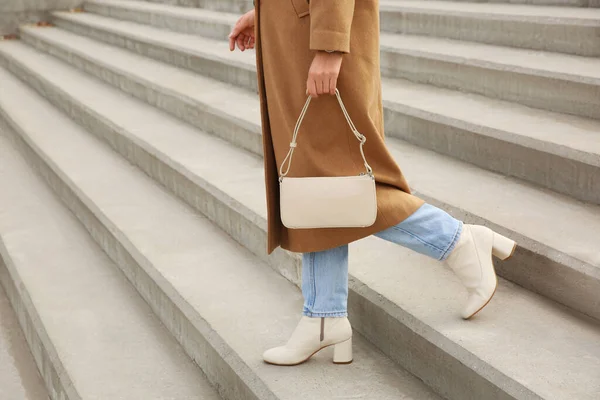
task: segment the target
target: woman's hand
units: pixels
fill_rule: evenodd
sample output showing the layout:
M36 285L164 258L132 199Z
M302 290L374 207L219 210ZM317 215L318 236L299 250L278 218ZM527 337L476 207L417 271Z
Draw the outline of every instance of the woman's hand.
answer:
M251 10L238 19L229 36L229 41L230 51L235 51L236 42L238 47L242 52L248 49L253 49L255 44L255 34L254 30L255 22L255 10Z
M310 68L307 83L307 94L309 94L314 98L315 98L322 94L334 95L337 85L337 81L342 64L343 54L338 52L330 53L323 51L318 51L313 60Z

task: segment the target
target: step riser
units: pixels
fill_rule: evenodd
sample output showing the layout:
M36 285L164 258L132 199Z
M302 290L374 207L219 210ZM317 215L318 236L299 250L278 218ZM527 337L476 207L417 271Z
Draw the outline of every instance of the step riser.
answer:
M400 110L392 104L384 103L384 112L386 120L387 133L415 144L477 165L483 168L520 178L538 185L591 203L600 204L600 170L593 156L578 153L565 157L535 149L544 147L544 143L537 142L529 148L494 138L510 135L506 132L490 132L489 136L479 133L485 129L478 126L455 127L456 122L439 123L439 116L430 116L431 120L415 115L413 110ZM259 126L249 126L241 121L236 123L203 105L167 93L150 82L141 82L98 65L57 47L49 45L24 31L23 40L41 50L54 55L98 77L136 97L162 109L179 118L203 130L218 135L231 142L258 155L262 155L262 146ZM148 96L146 91L151 91L154 96ZM586 162L573 161L582 160Z
M418 194L427 201L447 210L454 215L460 216L467 222L487 225L506 235L517 239L520 245L519 252L508 262L502 263L498 271L500 275L529 289L600 320L600 310L596 305L597 294L600 290L600 280L582 274L572 266L581 265L580 261L564 254L556 255L556 251L526 237L520 237L514 232L506 231L490 222L465 212L457 206L442 203L422 193ZM141 100L164 109L164 105L169 105L167 111L185 120L195 121L197 127L210 126L213 132L234 144L262 156L262 142L259 126L251 126L247 123L239 125L239 121L227 121L226 117L210 112L198 116L199 107L183 103L181 97L175 97L159 89L153 90L149 84L146 91L143 82L133 82L130 77L96 65L92 62L70 54L32 38L31 43L41 46L41 50L48 51L120 89L134 95ZM50 99L64 99L56 104L78 122L111 143L118 143L119 139L108 129L103 128L103 123L95 123L95 114L79 110L81 106L62 95L50 86L38 90ZM253 224L262 224L260 233L255 232L251 235L240 235L235 239L258 255L264 254L266 239L266 223L260 218L244 221L244 229ZM281 261L279 253L269 261L270 265L289 280L296 284L300 283L299 266L297 259L289 268L286 263ZM188 182L196 181L195 185L190 183L185 192L177 192L178 196L185 196L185 201L196 207L203 204L197 200L206 198L206 192L198 187L206 184L189 175ZM229 214L227 209L219 208L219 203L206 204L207 209L199 209L205 215L208 209L220 210L220 214L230 225L236 217ZM127 149L126 143L115 147L124 149L119 152L126 155L134 151ZM231 125L236 126L234 135L222 135L231 129ZM36 78L25 75L22 79L32 82L37 82ZM22 70L16 66L12 72L22 75ZM24 40L30 41L29 35L23 35ZM387 123L388 131L393 124ZM237 231L242 232L238 226Z
M421 147L430 149L476 165L486 169L522 179L538 185L590 203L600 204L600 167L592 154L574 154L569 158L494 138L510 136L510 132L485 132L489 129L475 126L466 128L452 126L453 123L436 122L410 115L410 111L395 110L393 106L384 107L386 134L405 140ZM588 158L590 163L574 161L579 158ZM544 143L536 141L535 145L543 148Z
M547 23L512 20L500 17L488 18L481 16L474 17L455 15L431 14L412 10L400 12L385 11L381 13L381 24L382 30L401 34L424 35L513 47L572 54L583 56L600 56L600 45L597 39L597 33L600 28L596 26L556 24L551 21Z
M491 1L485 0L444 0L447 1L469 2L482 3L511 4L539 5L542 6L553 6L576 7L600 7L600 0L489 0ZM159 2L159 0L152 0L155 2Z
M152 3L175 5L187 7L201 8L224 12L241 13L251 10L253 8L253 4L252 0L221 0L217 1L209 0L145 0Z
M205 21L201 21L173 16L168 16L164 14L150 11L134 10L92 3L86 3L84 6L86 11L107 17L144 24L159 28L183 33L192 34L214 39L226 40L231 30L233 24L218 23L218 22L213 23Z
M244 68L226 63L221 60L215 60L206 58L200 55L192 55L179 51L166 48L160 45L151 44L102 31L85 25L77 24L62 18L54 18L54 23L58 26L69 31L124 48L139 54L183 68L190 70L209 77L254 91L258 91L255 68Z
M120 268L161 321L181 345L188 355L202 369L209 380L217 389L222 397L227 400L277 400L271 391L261 382L257 380L252 372L228 345L215 333L207 322L189 305L154 267L125 239L118 240L123 237L117 227L111 224L93 204L75 188L67 184L68 180L50 166L44 156L36 152L27 141L23 132L17 132L14 139L18 147L29 163L43 178L86 228L94 239Z
M392 303L381 304L380 296L361 282L351 277L349 307L354 327L388 355L425 381L432 388L452 400L478 400L484 397L491 400L519 399L499 389L490 382L449 354L414 332L422 332L426 327L415 328L403 325L400 321L415 319ZM197 326L183 332L179 328L192 317L188 316L179 318L181 303L170 299L164 292L170 293L163 285L154 283L158 277L153 275L146 281L142 278L152 268L133 247L123 242L119 235L108 233L119 231L102 217L92 204L87 204L55 171L43 172L50 169L43 157L28 149L27 154L28 160L44 175L52 174L53 178L48 182L109 255L124 271L141 294L190 355L203 369L212 367L217 356L196 354L210 344L190 347L193 343L204 343L203 339L196 336L193 328L200 330ZM122 155L213 221L220 227L270 265L287 270L281 274L293 276L297 286L301 277L298 257L280 250L273 259L265 255L266 233L264 220L261 226L247 221L262 218L256 215L245 217L242 213L243 206L232 199L225 199L212 188L194 188L189 179L126 138L122 136L119 140L107 139ZM264 399L269 397L249 396L245 393L240 397L225 397L229 399ZM218 382L226 387L239 387L243 383L227 382ZM379 330L383 320L388 326ZM221 371L227 366L219 365L216 370ZM211 382L215 378L206 372ZM112 132L112 138L120 134Z
M6 11L0 10L0 36L4 35L15 34L18 30L19 26L23 24L49 20L49 13L46 11L41 11L37 10L33 11Z
M0 257L0 283L6 292L12 307L16 315L27 342L30 350L34 356L35 362L47 389L50 399L55 400L81 400L77 393L72 389L67 392L64 388L67 387L63 382L68 377L60 377L57 370L61 368L56 366L53 362L59 358L50 357L44 343L49 343L49 339L42 340L39 333L38 329L44 329L41 325L34 324L30 312L35 313L33 306L25 293L19 293L16 287L20 287L17 280L14 281L6 265L11 262L8 257L3 254Z
M484 66L476 66L426 58L414 55L396 53L382 49L381 56L381 69L384 76L407 79L412 81L450 89L464 91L521 104L541 109L593 118L600 118L600 86L565 80L556 79L510 71L497 70Z
M197 6L199 8L210 9L210 10L235 13L244 13L254 8L253 1L251 0L221 0L217 1L211 0L196 0ZM183 0L186 1L191 1L189 0Z

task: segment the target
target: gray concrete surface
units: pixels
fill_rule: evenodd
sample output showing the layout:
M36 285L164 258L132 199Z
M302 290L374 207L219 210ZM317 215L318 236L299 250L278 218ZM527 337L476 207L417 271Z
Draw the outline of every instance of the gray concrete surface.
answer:
M441 400L417 378L396 366L357 334L355 338L355 363L333 370L329 351L291 373L289 369L272 367L261 360L262 349L284 342L297 322L302 305L301 295L293 285L266 266L222 231L163 189L146 175L49 105L33 91L14 79L9 80L4 76L2 80L7 96L29 104L28 110L1 103L4 113L10 117L20 139L16 139L29 160L70 207L104 249L124 270L128 277L190 354L204 369L226 399L321 399L366 396L370 399L388 399ZM166 117L152 112L145 120L143 129L150 129L157 120ZM45 133L49 114L53 114L57 134L51 137ZM196 136L196 131L168 117L180 125L182 134ZM37 204L46 204L45 197L36 196ZM126 108L121 108L122 115L128 115ZM161 130L168 141L168 131ZM57 141L69 146L55 146Z
M121 20L125 20L183 33L192 34L214 39L226 40L233 26L240 15L236 14L219 12L206 9L177 7L134 1L98 0L100 1L89 1L84 4L85 10L92 13Z
M355 326L380 348L449 399L522 399L551 397L556 399L595 398L599 356L596 342L600 329L597 324L573 316L565 309L504 281L491 312L472 324L462 323L457 315L462 298L460 286L449 272L436 263L410 254L395 246L382 247L382 242L370 239L357 245L352 267L353 271L351 309ZM227 232L257 254L264 254L265 220L262 167L260 159L209 135L205 135L167 116L151 112L149 107L82 76L86 83L75 78L79 73L27 51L29 70L43 59L46 72L36 71L47 79L62 79L61 87L80 93L105 122L94 121L71 106L71 117L97 134L106 135L109 142L132 162L200 210ZM77 181L77 193L87 185L86 196L79 197L112 232L122 232L122 226L114 218L126 218L117 212L110 223L105 218L112 208L98 208L101 201L113 203L104 197L110 192L111 198L122 190L102 190L97 178ZM120 177L129 174L116 161L102 162L89 152L101 153L99 148L74 135L61 140L82 149L79 157L93 165L114 165ZM53 148L50 138L31 132L31 143L46 143L41 151L55 163L64 157L64 150ZM159 194L148 194L134 179L118 187L128 188L127 197L138 193L146 199L160 199ZM297 259L284 253L279 260L288 275L298 274ZM134 246L116 233L117 238L129 252L155 248L149 244ZM161 229L137 226L136 237L158 234ZM172 214L166 213L166 218L182 232L191 232L189 228L179 226ZM101 169L109 184L114 184L117 175L110 175L105 167ZM151 215L165 214L166 206L152 206ZM31 76L27 79L43 93L48 90ZM555 332L543 338L535 337L535 332ZM59 167L65 174L69 168L64 158ZM144 261L141 266L149 269L149 261ZM369 275L369 285L365 284L364 274ZM64 128L59 130L66 135L71 130ZM488 344L492 336L494 345L492 350ZM372 279L380 283L376 291ZM64 184L73 181L62 176ZM135 205L142 201L133 196ZM537 370L531 376L532 364ZM33 97L26 102L33 105ZM94 231L91 221L88 229Z
M0 4L0 35L16 33L20 24L37 22L42 21L49 21L50 17L49 12L55 10L67 10L81 5L82 0L3 0Z
M582 56L600 56L600 43L597 39L597 33L600 28L600 9L531 6L507 4L469 4L444 1L431 1L417 2L409 0L386 0L381 2L381 26L384 31L402 34L432 36L499 45L572 54Z
M15 314L3 289L0 284L0 398L4 400L48 400L49 398L43 382ZM5 268L0 257L0 270Z
M24 11L16 12L0 11L0 35L8 35L17 33L19 26L23 24L34 23L42 21L47 21L51 20L49 12L45 11Z
M38 336L41 343L30 343L39 367L43 372L52 399L191 399L216 400L220 398L201 372L153 315L149 307L129 284L121 272L93 241L76 219L33 172L8 142L6 137L0 137L0 158L2 162L0 185L4 189L0 198L0 254L5 263L0 274L3 286L7 287L21 319L29 320L27 327L28 334ZM15 88L16 79L0 69L0 79L3 89L0 95L0 119L10 124L24 115L26 128L36 126L34 119L48 123L55 109L40 110L32 117ZM20 106L23 115L8 115L7 101ZM69 145L63 141L61 148L70 154ZM5 134L11 137L12 133L4 129Z
M600 225L598 207L588 206L491 173L485 173L473 167L404 144L394 147L395 155L421 196L468 221L489 225L519 240L522 249L513 260L500 266L502 275L524 286L600 319L600 303L597 294L600 289L600 255L595 249L596 230ZM260 155L261 149L258 102L255 96L243 90L236 90L221 83L101 44L96 45L87 39L61 35L61 31L45 30L32 30L24 39L33 44L35 38L48 41L53 37L68 45L56 45L41 48L133 95L205 130L218 135L238 146ZM63 99L55 103L68 112L78 110L75 118L95 132L112 137L114 133L111 128L102 128L104 122L94 122L97 117L94 104L84 105L78 98L77 92L70 92L71 100L67 100L60 92L65 86L49 77L55 83L40 90L52 99ZM561 233L546 229L552 215L565 215ZM297 269L294 265L284 269L285 263L275 257L273 261L286 277L295 277ZM265 248L252 237L247 237L248 246L256 244L256 253L260 255ZM478 190L482 186L486 188L485 196ZM138 67L135 72L129 70L132 64ZM501 208L489 206L500 202ZM32 78L29 72L23 79ZM100 84L94 91L103 90ZM409 163L404 160L416 159Z
M150 27L125 21L120 21L87 13L83 14L59 13L53 14L54 22L59 26L70 31L130 50L137 53L229 83L257 91L257 85L255 64L247 62L247 58L239 52L223 51L223 41L214 40ZM172 47L173 43L177 43L176 47Z
M160 4L174 5L179 6L188 7L201 8L224 12L228 12L243 13L253 8L253 0L221 0L217 1L211 0L146 0L149 2Z
M417 82L457 90L465 91L546 110L600 119L600 58L579 57L563 54L541 52L475 43L469 43L439 38L381 34L381 63L382 73L386 76L396 78L405 78Z

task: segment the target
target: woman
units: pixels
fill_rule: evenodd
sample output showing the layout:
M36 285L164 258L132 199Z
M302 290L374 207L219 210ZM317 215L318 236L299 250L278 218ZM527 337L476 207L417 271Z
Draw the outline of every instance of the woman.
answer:
M303 253L302 291L305 299L303 316L287 344L264 352L264 361L278 365L294 365L302 363L324 347L334 346L334 363L352 362L352 331L347 316L348 276L348 244L371 234L447 263L468 290L468 300L461 316L470 319L489 302L496 290L497 280L492 261L492 254L502 259L511 257L516 244L484 227L467 225L412 195L408 185L399 168L385 146L384 137L379 56L379 13L377 0L262 0L254 9L241 17L229 35L231 52L237 47L242 51L256 47L258 82L261 105L268 214L268 253L280 246L290 251ZM291 176L341 176L358 175L362 165L361 155L334 95L336 88L340 91L350 115L359 131L367 138L364 152L375 173L378 212L375 224L367 228L319 229L288 229L282 225L279 212L278 170L288 151L294 126L308 94L314 98L302 126Z

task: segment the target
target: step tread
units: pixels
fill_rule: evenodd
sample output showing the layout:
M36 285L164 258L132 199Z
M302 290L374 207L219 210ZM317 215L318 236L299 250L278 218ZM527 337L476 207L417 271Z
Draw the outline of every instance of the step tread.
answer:
M596 250L595 238L600 236L600 208L590 205L457 161L403 143L401 147L409 150L407 154L396 154L413 187L421 193L461 208L588 263L600 267L600 254ZM249 92L142 56L57 29L26 28L28 32L82 54L101 63L131 74L151 85L158 85L182 96L193 99L198 103L250 126L260 134L260 112L258 98ZM562 137L561 146L566 144L557 121L564 121L565 135L580 138L599 132L597 122L569 116L540 111L466 94L400 81L384 80L384 101L417 110L419 115L431 112L457 120L467 119L493 130L501 130L526 139L528 134L548 132L549 137ZM549 215L564 215L558 231L547 229ZM458 102L479 111L466 115L463 108L446 106ZM525 126L539 125L539 130L526 131ZM18 43L6 43L24 52L23 46ZM481 186L486 187L485 193L472 194ZM600 277L600 271L595 269L585 272ZM407 157L412 160L418 156L415 164L406 162ZM440 98L451 99L452 103L441 102ZM526 121L523 126L511 121ZM489 104L490 109L485 110L485 106L480 104ZM490 207L488 201L499 206ZM388 143L397 143L392 139L388 139ZM130 65L137 65L133 71Z
M5 138L0 138L0 156L2 167L0 171L0 186L4 189L0 197L0 237L6 248L21 281L26 289L64 368L81 398L114 399L126 397L132 399L189 399L218 400L219 396L195 365L154 316L150 308L130 285L124 276L95 243L75 218L32 171ZM38 105L40 99L30 102L32 95L24 96L24 85L0 68L0 108L17 118L26 129L53 127L72 131L77 129L61 123L61 116L47 104ZM53 138L55 148L67 154L80 152L78 148L67 141L60 141L60 147ZM96 170L96 177L101 181L102 170Z
M19 125L26 128L33 141L64 174L97 208L93 213L105 216L150 261L158 271L234 350L258 378L266 383L279 399L326 399L333 393L340 397L350 397L368 393L371 399L390 399L440 400L421 381L397 366L357 334L355 338L355 356L358 361L331 374L331 359L320 353L313 362L297 368L294 375L286 369L271 367L261 360L261 351L285 341L297 322L302 306L301 295L293 285L237 244L230 237L168 193L143 173L50 106L29 89L12 87L22 85L2 80L12 97L11 104L1 104ZM88 92L99 89L95 96L99 112L119 112L115 120L131 121L132 115L137 122L138 133L161 141L202 146L190 150L188 161L202 166L213 150L202 145L203 134L176 120L77 73L65 65L61 68L52 63L42 66L59 80L70 76L77 85L85 85ZM55 135L48 137L46 133L49 120L53 123ZM20 109L18 104L28 104L27 111ZM56 142L68 145L56 146Z
M91 4L103 5L118 8L142 11L150 11L156 13L168 14L182 18L215 21L225 23L234 24L241 15L216 11L200 8L187 7L158 3L154 3L143 1L117 0L85 0L84 5Z
M461 322L457 315L463 300L461 287L453 275L436 262L375 238L368 238L352 246L351 270L353 275L413 316L406 323L480 373L510 391L526 388L541 396L559 399L593 399L600 386L600 325L575 317L565 308L503 280L496 298L481 317L469 323ZM52 80L122 128L132 138L173 167L183 171L195 182L210 190L258 224L265 225L265 205L262 160L216 137L202 133L169 116L155 111L149 106L87 77L70 67L21 47L23 54L17 56L40 75ZM547 196L540 202L540 192L494 174L487 173L397 141L391 141L395 156L407 156L406 164L418 165L421 172L416 180L425 179L446 187L471 187L462 201L478 204L489 212L518 221L525 219L547 229L549 210L560 209L561 223L550 236L573 239L563 229L575 220L583 223L570 227L588 231L586 239L569 243L586 253L595 247L592 239L600 227L600 215L595 208L587 207L558 196ZM122 171L122 162L99 160L103 149L88 138L71 137L60 141L71 143L82 151L70 156L80 172L85 164L103 165L103 175L113 186L118 178L120 190L103 190L102 181L80 179L78 184L97 203L125 195L136 204L135 210L152 209L157 216L148 220L146 229L136 234L138 240L156 235L156 243L189 242L195 231L189 211L182 212L186 217L176 218L175 206L163 202L164 197L148 182L126 169ZM193 250L195 265L202 252L198 240L191 240L189 251L180 248L174 253L187 255ZM50 140L36 135L36 142L47 142L47 151L60 166L61 150L53 147ZM493 192L495 205L483 204L479 195L487 189ZM525 212L521 205L530 203L530 193L538 195L536 204ZM172 260L173 255L162 253L154 256ZM506 209L504 203L519 204L517 208ZM107 206L106 212L115 213L115 218L124 218ZM139 245L152 253L152 244ZM477 191L476 201L470 198L469 193ZM69 133L68 129L57 129L61 135Z
M539 23L554 24L587 24L591 26L600 26L600 9L573 7L549 6L499 3L477 3L442 1L431 0L425 1L403 0L381 0L380 7L383 12L388 11L430 13L448 15L472 16L478 18L495 18L502 19L506 18Z
M516 72L597 85L600 85L600 58L587 57L500 46L471 42L465 42L451 39L411 35L405 35L386 33L381 33L381 47L383 51L390 51L420 57L430 58L441 61Z
M39 400L49 400L48 394L26 341L21 328L4 290L0 284L0 399ZM0 145L3 144L1 131L0 133Z

